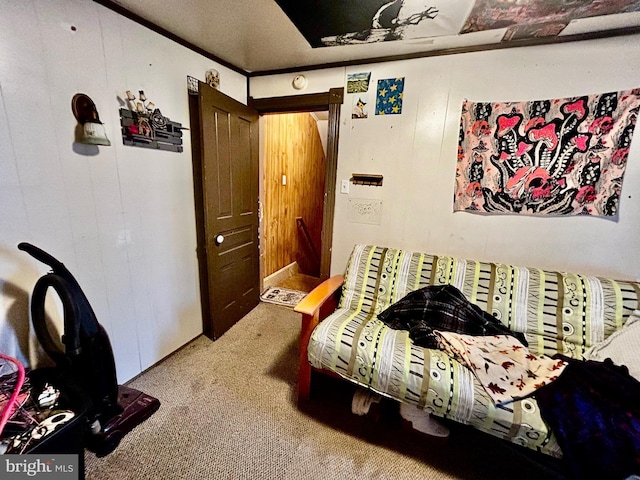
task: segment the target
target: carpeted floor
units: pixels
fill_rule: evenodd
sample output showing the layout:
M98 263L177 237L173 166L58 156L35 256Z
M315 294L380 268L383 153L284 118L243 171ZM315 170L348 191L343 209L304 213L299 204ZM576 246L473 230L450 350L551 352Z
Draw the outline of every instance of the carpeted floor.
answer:
M300 410L295 401L300 316L286 307L263 303L215 342L201 336L158 365L135 379L130 385L160 399L162 405L157 413L125 437L119 447L105 458L97 458L91 453L86 454L86 478L90 480L187 479L395 479L530 479L551 478L548 472L499 440L465 429L455 429L447 440L435 440L403 427L392 401L383 402L369 418L356 417L350 413L350 399L354 388L344 382L322 377L315 378L311 401Z

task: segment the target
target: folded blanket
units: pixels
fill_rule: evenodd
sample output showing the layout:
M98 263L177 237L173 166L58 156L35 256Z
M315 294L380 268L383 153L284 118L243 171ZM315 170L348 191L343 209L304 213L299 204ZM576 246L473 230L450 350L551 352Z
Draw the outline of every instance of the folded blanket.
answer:
M555 380L566 367L566 363L561 360L555 360L545 355L537 355L533 354L513 337L504 335L484 336L479 337L448 332L434 331L439 340L439 348L470 369L496 404L504 404L527 396L543 386Z
M428 348L437 348L438 341L433 330L450 331L465 334L481 336L488 335L510 335L518 339L525 346L529 346L523 334L514 332L493 316L467 300L463 293L453 285L430 285L414 291L410 293L378 314L378 318L391 328L398 330L407 330L410 337L416 345Z

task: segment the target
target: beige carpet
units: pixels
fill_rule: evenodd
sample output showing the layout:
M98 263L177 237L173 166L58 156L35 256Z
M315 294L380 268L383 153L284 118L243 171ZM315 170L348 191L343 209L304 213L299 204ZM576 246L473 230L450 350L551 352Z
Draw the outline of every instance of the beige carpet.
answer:
M301 411L295 403L299 324L299 315L285 307L262 303L216 342L200 337L129 384L160 399L162 404L158 412L125 437L119 447L109 456L100 459L86 453L86 478L90 480L185 479L421 479L538 479L550 477L525 458L488 436L455 430L447 441L435 441L402 427L393 402L383 402L375 415L366 420L351 414L349 401L353 388L345 383L322 377L317 379L312 400Z

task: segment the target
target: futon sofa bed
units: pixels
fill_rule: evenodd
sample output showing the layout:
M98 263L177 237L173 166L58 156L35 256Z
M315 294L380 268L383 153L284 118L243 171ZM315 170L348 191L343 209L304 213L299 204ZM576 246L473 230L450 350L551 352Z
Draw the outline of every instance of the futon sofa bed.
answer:
M295 309L302 315L298 393L298 402L309 399L312 370L338 376L376 393L416 407L437 416L465 424L492 435L559 459L563 454L555 435L543 418L535 394L509 402L496 402L469 368L441 349L420 347L410 338L407 331L391 328L377 316L413 291L435 285L454 285L471 303L492 316L511 331L523 333L529 353L547 358L561 353L565 358L583 361L596 349L597 355L609 357L609 348L618 348L611 337L623 334L629 317L639 313L640 284L633 282L449 257L370 245L357 245L352 251L345 274L329 278L308 295ZM638 357L639 344L632 354Z

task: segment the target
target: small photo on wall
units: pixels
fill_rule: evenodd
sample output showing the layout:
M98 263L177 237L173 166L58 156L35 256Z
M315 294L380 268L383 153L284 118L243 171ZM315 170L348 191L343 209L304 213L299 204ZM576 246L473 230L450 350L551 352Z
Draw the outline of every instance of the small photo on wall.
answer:
M366 93L353 95L352 114L352 119L359 119L368 118L368 106L367 108L368 100L368 95Z
M347 77L347 94L358 93L363 93L368 91L371 73L372 72L349 74Z

